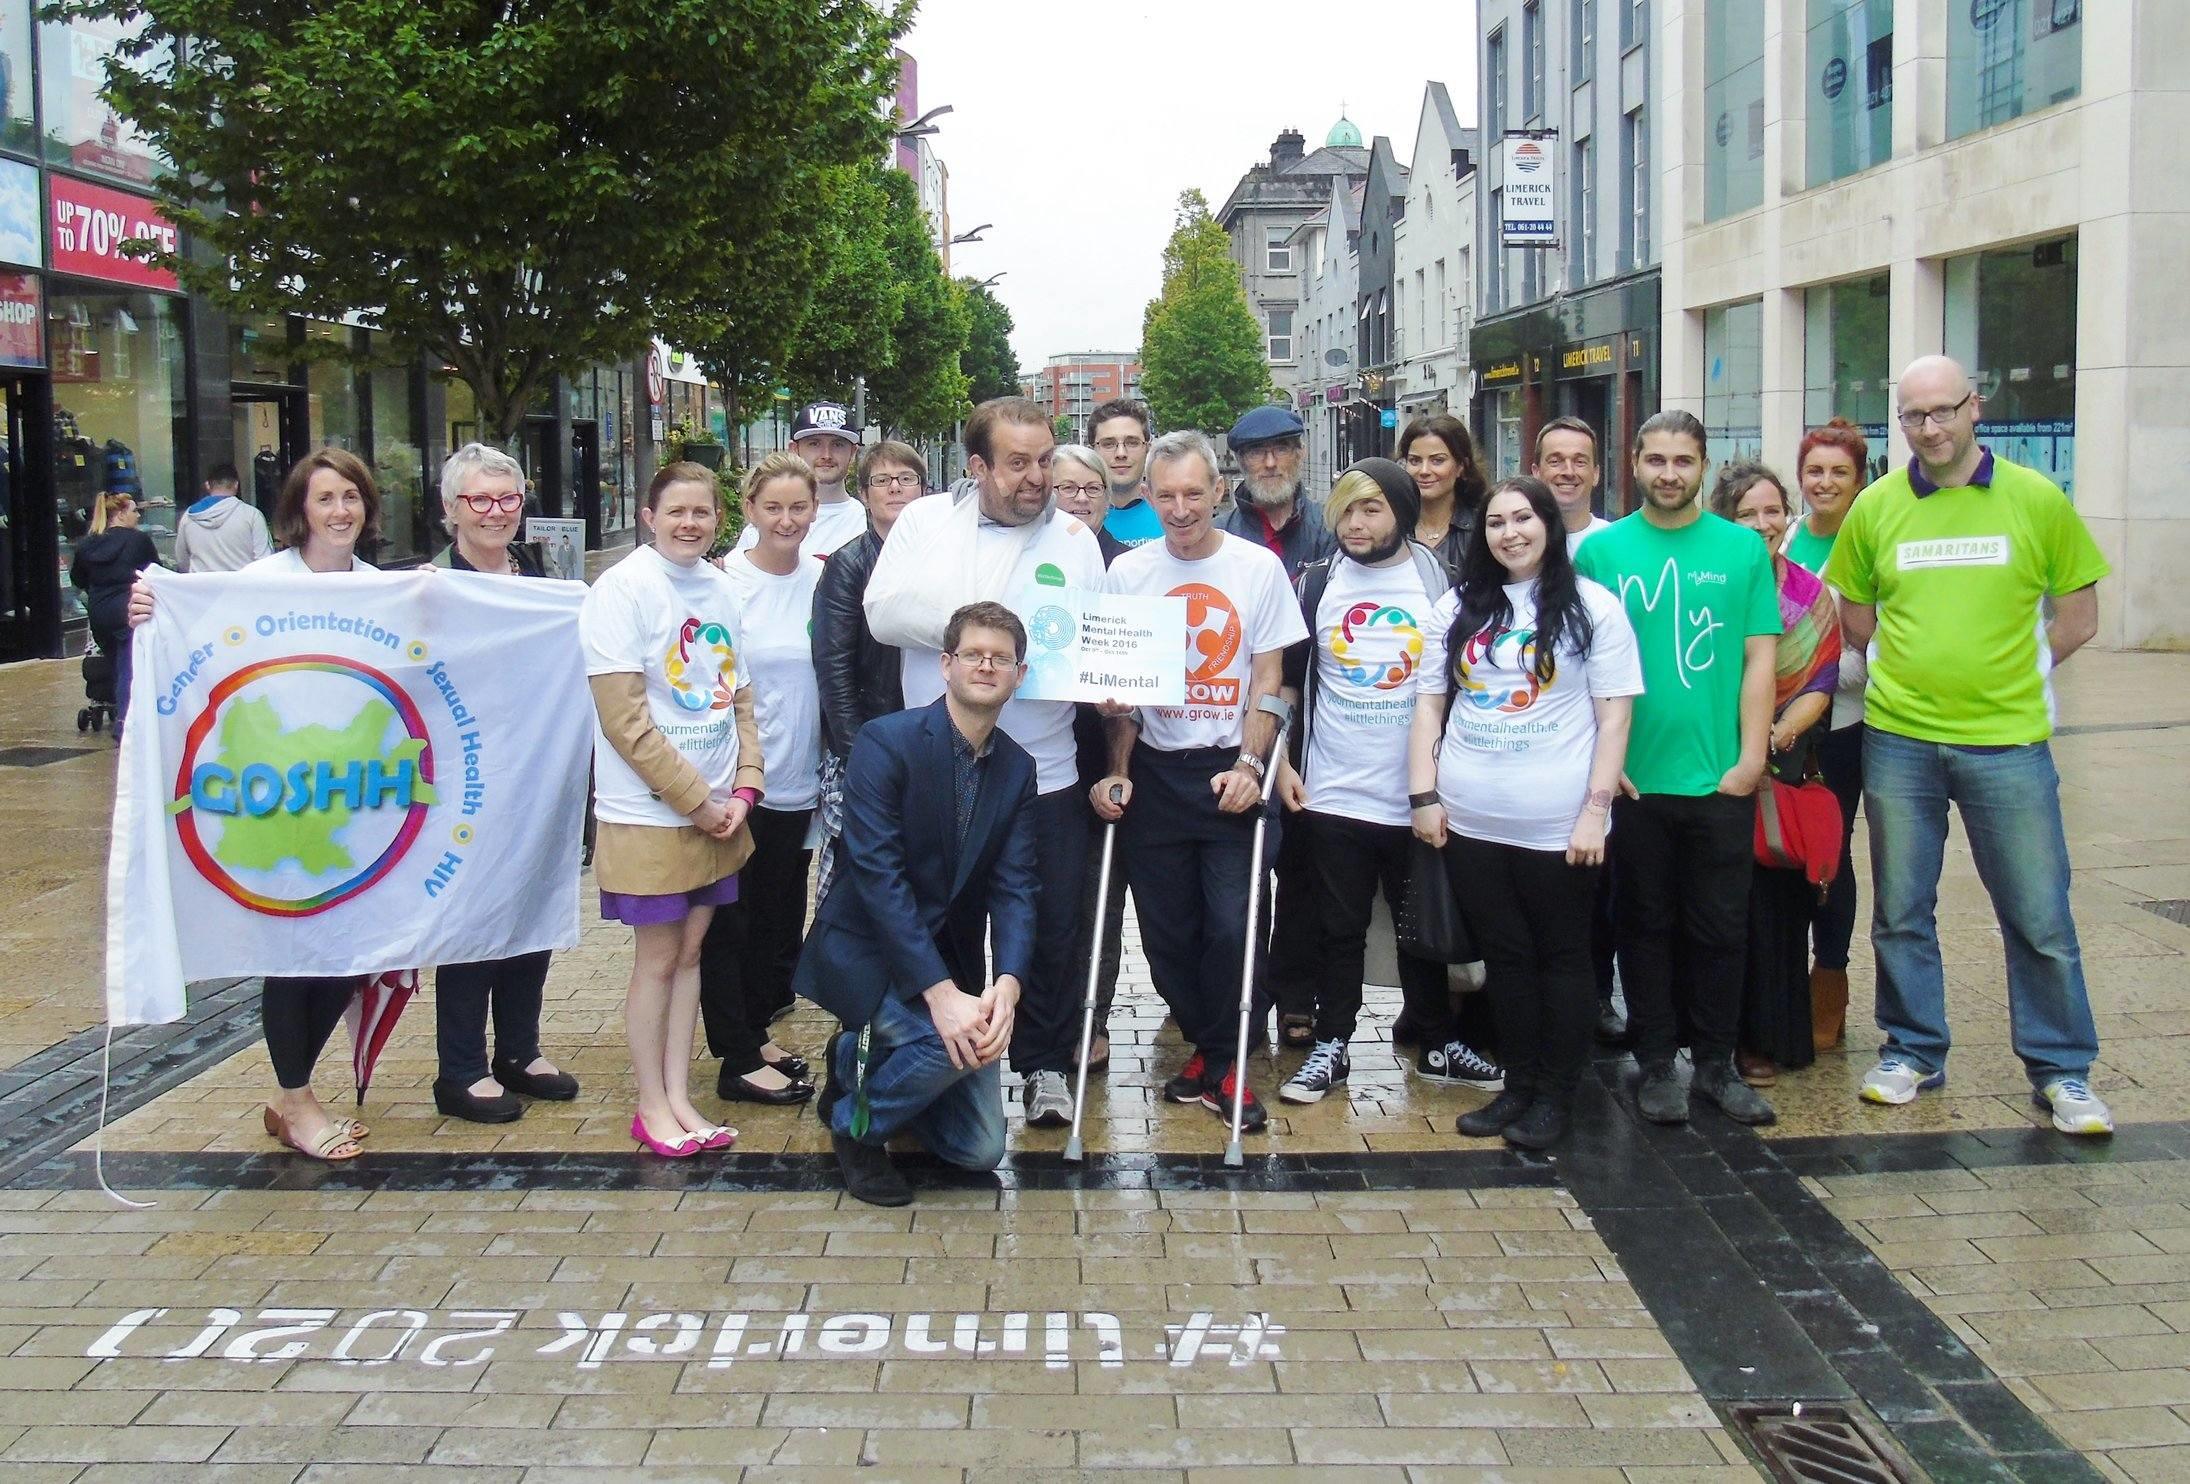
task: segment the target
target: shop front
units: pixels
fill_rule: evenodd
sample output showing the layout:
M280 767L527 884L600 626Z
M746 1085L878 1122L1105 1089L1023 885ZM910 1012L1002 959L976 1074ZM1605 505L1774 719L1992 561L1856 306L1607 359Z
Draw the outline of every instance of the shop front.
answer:
M1494 478L1525 472L1531 464L1534 438L1545 422L1560 416L1579 417L1598 433L1604 477L1597 496L1600 514L1616 515L1632 508L1632 470L1624 452L1641 422L1658 409L1659 385L1657 358L1659 301L1657 273L1652 270L1475 324L1469 340L1477 394L1473 422L1487 472Z

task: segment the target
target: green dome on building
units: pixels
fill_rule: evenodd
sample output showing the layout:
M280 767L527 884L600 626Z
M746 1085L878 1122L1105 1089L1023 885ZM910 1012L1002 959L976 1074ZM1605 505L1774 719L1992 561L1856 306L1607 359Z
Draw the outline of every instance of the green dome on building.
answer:
M1325 148L1363 148L1364 140L1358 127L1343 115L1331 128L1326 138Z

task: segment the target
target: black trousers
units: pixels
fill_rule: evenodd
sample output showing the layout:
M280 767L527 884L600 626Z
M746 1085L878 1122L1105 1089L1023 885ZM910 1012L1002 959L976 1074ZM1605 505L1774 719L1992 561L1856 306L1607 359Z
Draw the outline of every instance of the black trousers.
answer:
M525 1066L540 1056L539 1028L544 986L552 955L545 950L509 958L438 966L435 971L436 1030L439 1077L466 1088L489 1075L486 1033L491 1010L498 1060Z
M1247 897L1255 863L1251 860L1256 813L1224 814L1219 808L1209 780L1234 764L1237 749L1217 748L1165 753L1137 743L1129 763L1134 792L1120 829L1127 871L1154 983L1187 1041L1216 1073L1234 1062L1246 940ZM1259 934L1250 1025L1250 1049L1262 1036L1269 1003L1262 973L1268 934ZM1265 836L1262 868L1267 870L1275 856L1280 825L1273 812Z
M738 901L715 912L703 941L701 956L701 1011L709 1051L735 1074L759 1070L771 1018L795 998L791 987L805 926L807 876L812 852L803 848L812 810L778 811L762 807L748 815L755 849L740 872Z
M1586 1068L1598 1005L1590 933L1600 868L1570 865L1561 851L1538 851L1454 835L1448 837L1447 853L1466 921L1486 964L1487 994L1496 1023L1506 1090L1565 1099L1571 1097Z
M1288 838L1304 840L1317 894L1309 904L1319 933L1317 990L1313 1007L1316 1040L1352 1040L1362 1006L1366 942L1376 893L1381 886L1387 905L1397 906L1407 889L1412 833L1407 826L1382 825L1331 814L1305 812L1290 817ZM1405 1006L1439 1045L1450 1037L1451 1014L1446 965L1399 952L1398 969Z
M1699 1063L1729 1057L1735 1048L1746 954L1749 887L1753 870L1754 798L1714 794L1697 797L1652 794L1616 801L1610 847L1614 858L1618 952L1638 1061L1647 1066L1671 1061L1685 1041Z
M1815 964L1821 968L1846 971L1857 910L1857 882L1852 860L1852 838L1863 789L1862 753L1865 725L1860 722L1825 732L1819 742L1817 756L1823 780L1839 801L1843 817L1843 835L1838 872L1823 902L1817 905L1812 916Z
M1033 806L1037 826L1036 869L1039 881L1034 961L1016 1011L1009 1052L1012 1069L1024 1076L1039 1071L1069 1072L1075 1069L1081 1008L1084 1001L1085 961L1075 956L1081 925L1081 894L1086 871L1089 810L1085 793L1074 784L1037 797Z
M1279 1014L1316 1015L1318 995L1325 980L1319 965L1323 941L1319 908L1320 882L1307 831L1287 829L1277 848L1273 899L1266 906L1266 919L1270 925L1270 988Z
M1599 1002L1609 1004L1615 991L1616 931L1613 909L1614 894L1613 875L1609 860L1598 872L1590 922L1591 953L1595 991Z
M290 1092L308 1087L316 1061L357 990L361 976L351 976L265 977L262 998L262 1031L279 1087Z

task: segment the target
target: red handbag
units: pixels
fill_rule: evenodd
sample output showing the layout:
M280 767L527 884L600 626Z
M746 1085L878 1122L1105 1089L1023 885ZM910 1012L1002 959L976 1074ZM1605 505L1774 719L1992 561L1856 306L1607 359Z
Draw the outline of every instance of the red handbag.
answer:
M1843 822L1839 801L1825 785L1816 781L1798 784L1777 783L1767 774L1758 787L1754 852L1757 863L1764 868L1798 870L1822 893L1838 874Z

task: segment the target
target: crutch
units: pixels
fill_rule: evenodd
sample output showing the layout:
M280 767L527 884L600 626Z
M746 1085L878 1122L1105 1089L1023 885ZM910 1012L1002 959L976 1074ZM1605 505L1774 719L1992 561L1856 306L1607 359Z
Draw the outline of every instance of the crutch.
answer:
M1094 1019L1098 1006L1099 982L1114 851L1118 820L1111 820L1104 823L1092 937L1078 1053L1071 1128L1062 1158L1067 1162L1078 1163L1085 1159L1081 1133ZM1122 802L1122 788L1112 785L1111 802Z
M1227 1167L1238 1168L1244 1164L1241 1135L1246 1079L1246 1064L1261 917L1261 902L1266 872L1263 861L1263 851L1274 788L1294 709L1280 697L1266 696L1259 701L1256 710L1274 715L1278 722L1270 754L1265 762L1252 839L1251 865L1234 1072L1234 1089L1230 1110L1229 1139L1222 1161Z

